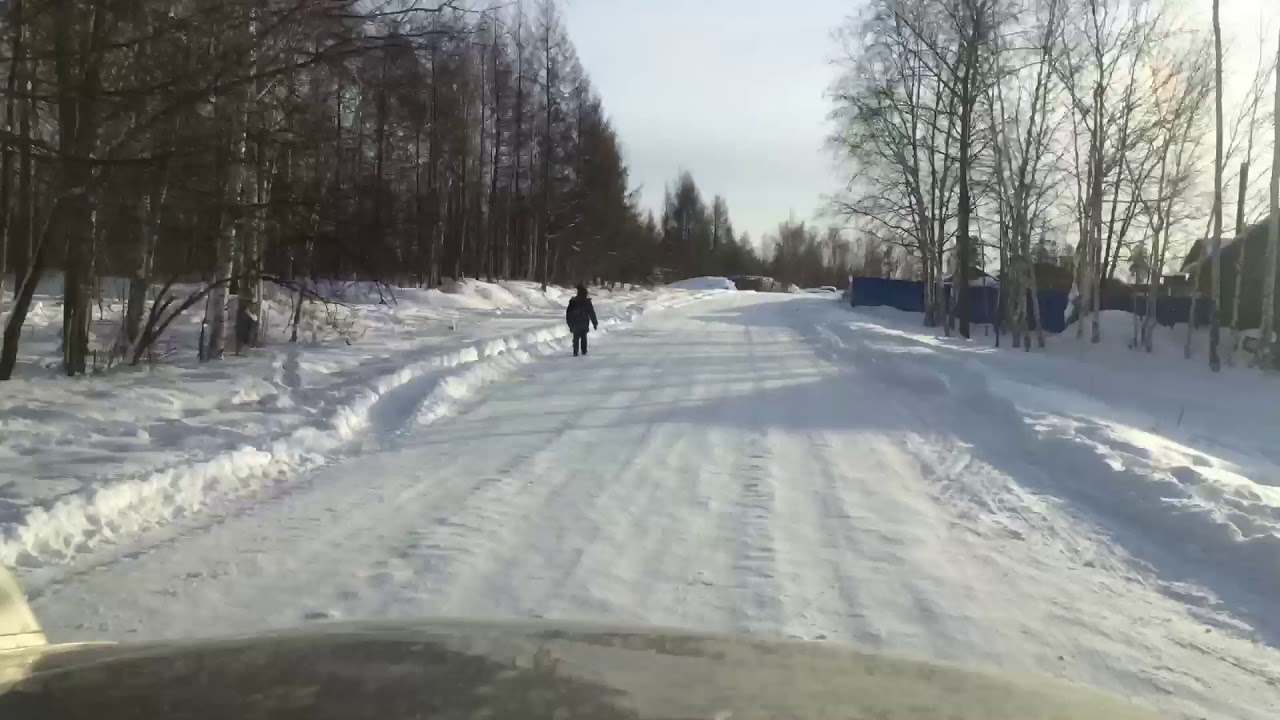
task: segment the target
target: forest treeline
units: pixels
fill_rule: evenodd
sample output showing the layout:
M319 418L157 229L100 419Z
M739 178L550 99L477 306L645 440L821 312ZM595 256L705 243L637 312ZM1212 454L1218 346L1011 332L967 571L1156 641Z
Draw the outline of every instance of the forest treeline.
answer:
M130 285L113 353L136 364L171 322L184 312L204 312L201 359L261 343L263 284L274 284L305 300L312 278L364 279L434 288L445 278L525 278L546 284L598 280L640 282L694 275L767 272L774 264L796 282L827 282L846 273L847 253L801 224L785 223L766 254L734 231L724 199L705 201L687 173L669 187L660 218L643 210L628 175L617 134L571 43L555 0L506 3L484 11L440 0L373 3L350 0L252 0L241 2L98 0L11 0L0 11L4 132L0 171L0 297L10 297L0 352L0 379L11 377L32 295L44 274L64 277L63 368L72 376L87 371L91 309L102 277L126 277Z

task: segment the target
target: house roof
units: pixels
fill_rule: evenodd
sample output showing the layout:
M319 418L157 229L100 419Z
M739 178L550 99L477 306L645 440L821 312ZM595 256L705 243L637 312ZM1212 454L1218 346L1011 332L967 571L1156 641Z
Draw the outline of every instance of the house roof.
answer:
M1269 219L1255 224L1246 229L1245 233L1231 238L1223 238L1221 251L1224 255L1230 253L1234 247L1239 241L1252 242L1260 241L1267 237L1269 223ZM1180 272L1185 275L1197 271L1202 264L1209 260L1206 249L1212 238L1204 238L1195 241L1183 262Z

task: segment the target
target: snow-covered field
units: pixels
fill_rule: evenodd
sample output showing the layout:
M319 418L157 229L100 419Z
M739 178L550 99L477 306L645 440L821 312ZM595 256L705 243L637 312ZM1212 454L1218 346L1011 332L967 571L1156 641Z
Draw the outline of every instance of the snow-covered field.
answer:
M663 289L600 299L601 313L618 320L583 359L566 356L555 297L527 310L459 309L457 330L429 297L386 311L385 327L354 344L269 352L204 367L181 365L80 381L31 379L0 401L6 451L4 496L18 508L5 519L4 562L15 563L53 640L136 639L238 632L317 620L448 615L597 619L805 638L1072 679L1184 717L1275 718L1280 706L1280 383L1243 369L1215 375L1181 358L1181 339L1170 333L1154 357L1125 349L1120 316L1109 316L1104 346L1081 345L1070 332L1029 354L934 336L913 315L849 309L834 296ZM153 461L169 470L110 476L103 468ZM259 442L243 462L215 463L244 443ZM131 488L119 498L85 488Z

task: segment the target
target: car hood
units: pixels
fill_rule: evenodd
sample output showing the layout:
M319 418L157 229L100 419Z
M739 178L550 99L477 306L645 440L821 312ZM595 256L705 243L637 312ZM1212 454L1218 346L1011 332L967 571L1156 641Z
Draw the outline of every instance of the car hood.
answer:
M990 673L895 657L866 654L824 642L776 642L657 629L543 622L433 622L313 625L300 630L229 639L136 645L50 646L0 653L0 717L30 720L211 720L215 719L400 720L435 718L529 719L648 718L739 720L753 718L1060 720L1152 718L1150 712L1082 686L1032 677Z

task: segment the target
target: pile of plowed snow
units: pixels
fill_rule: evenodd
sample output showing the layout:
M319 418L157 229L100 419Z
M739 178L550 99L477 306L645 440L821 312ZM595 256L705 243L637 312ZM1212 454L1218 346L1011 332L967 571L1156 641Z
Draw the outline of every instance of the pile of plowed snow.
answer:
M670 283L667 287L675 289L694 290L717 290L736 291L737 288L734 282L724 277L710 276L704 277L697 277Z
M1091 343L1091 320L1077 338L1077 325L1049 338L1046 351L990 352L995 336L975 334L972 341L938 336L938 330L920 328L920 315L884 308L857 308L845 343L859 348L864 358L879 350L886 381L898 380L914 391L943 394L964 392L967 407L985 409L991 424L985 431L1009 437L1009 447L1032 448L1039 457L1052 459L1044 476L1018 476L1037 489L1066 497L1117 523L1159 548L1173 548L1170 564L1217 576L1260 595L1274 597L1280 590L1280 455L1274 439L1280 435L1280 411L1275 404L1278 380L1248 366L1249 356L1241 352L1217 374L1207 367L1207 329L1192 332L1192 358L1184 358L1188 326L1156 327L1152 354L1133 349L1134 314L1113 309L1099 316L1100 343ZM1222 334L1224 359L1229 349L1229 331Z

